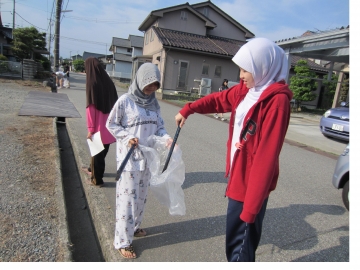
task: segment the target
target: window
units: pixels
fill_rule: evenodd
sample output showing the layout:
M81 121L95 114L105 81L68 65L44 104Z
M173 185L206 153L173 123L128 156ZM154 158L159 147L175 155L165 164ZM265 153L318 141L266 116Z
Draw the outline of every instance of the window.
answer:
M184 89L185 91L187 84L188 70L189 62L180 60L179 63L179 72L177 88Z
M207 64L203 64L202 71L202 75L208 75L209 73L209 65Z
M217 77L221 77L221 66L215 66L215 71L214 76Z
M127 52L130 53L132 52L132 48L127 48Z
M181 14L180 19L186 21L187 19L187 15L186 11L181 11Z
M150 42L154 40L154 32L152 28L150 31Z
M209 11L207 7L203 8L202 14L203 12L204 16L208 17L209 15Z
M145 35L145 44L148 44L149 40L149 35L148 31Z

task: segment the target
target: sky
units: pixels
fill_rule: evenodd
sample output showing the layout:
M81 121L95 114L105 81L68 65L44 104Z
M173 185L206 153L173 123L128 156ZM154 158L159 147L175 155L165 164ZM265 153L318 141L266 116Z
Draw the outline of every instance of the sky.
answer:
M137 29L151 11L181 4L185 4L186 0L134 0L128 1L118 0L114 1L94 0L62 0L62 10L71 10L71 12L63 12L61 17L60 30L60 57L67 58L75 54L83 55L83 51L102 54L111 54L109 50L113 37L123 38L127 39L129 35L143 36L143 32ZM265 37L274 41L299 36L308 30L315 31L325 31L349 25L349 0L221 0L212 0L213 3L253 33L258 37ZM15 1L15 28L35 26L41 32L54 35L55 29L54 25L56 6L56 0L4 0L0 0L0 10L3 26L13 27L13 5ZM188 1L190 5L205 1ZM50 51L53 55L54 45L52 41Z

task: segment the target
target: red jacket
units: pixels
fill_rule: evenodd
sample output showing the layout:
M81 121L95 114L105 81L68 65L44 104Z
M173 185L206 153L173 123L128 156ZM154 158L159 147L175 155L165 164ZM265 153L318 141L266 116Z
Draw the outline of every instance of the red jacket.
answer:
M233 164L230 169L230 161L231 145L234 126L235 111L237 107L244 98L248 90L242 80L239 84L232 87L225 91L213 93L198 100L192 103L188 103L180 110L180 114L186 118L191 114L196 113L202 114L231 112L231 116L229 124L229 135L227 143L226 168L226 177L229 177L226 194L230 198L244 203L243 210L240 216L241 220L249 223L253 223L262 206L263 202L276 187L279 174L279 156L285 137L289 123L290 115L290 101L293 95L286 84L283 82L278 82L271 85L262 93L259 99L249 111L245 117L243 128L240 134L236 134L239 138L241 149L236 150L233 159Z

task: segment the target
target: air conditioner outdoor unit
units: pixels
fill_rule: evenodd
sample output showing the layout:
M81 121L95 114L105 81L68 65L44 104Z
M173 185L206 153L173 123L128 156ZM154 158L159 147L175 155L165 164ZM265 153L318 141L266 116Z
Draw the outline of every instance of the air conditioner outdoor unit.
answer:
M207 78L202 78L201 81L200 85L203 87L210 87L211 89L211 79Z
M200 83L199 96L205 96L211 93L211 79L207 78L202 78Z

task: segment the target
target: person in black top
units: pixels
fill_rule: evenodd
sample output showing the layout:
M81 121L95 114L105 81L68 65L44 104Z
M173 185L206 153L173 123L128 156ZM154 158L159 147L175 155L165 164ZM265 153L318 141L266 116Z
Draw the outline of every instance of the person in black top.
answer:
M224 91L222 90L227 90L228 88L228 80L226 79L224 79L222 84L220 88L219 87L219 92ZM222 112L220 115L221 116L221 120L224 121L225 121L225 117L224 119ZM218 114L217 113L213 116L216 118L219 118Z
M69 73L70 69L68 64L66 64L64 68L64 72L69 79Z

